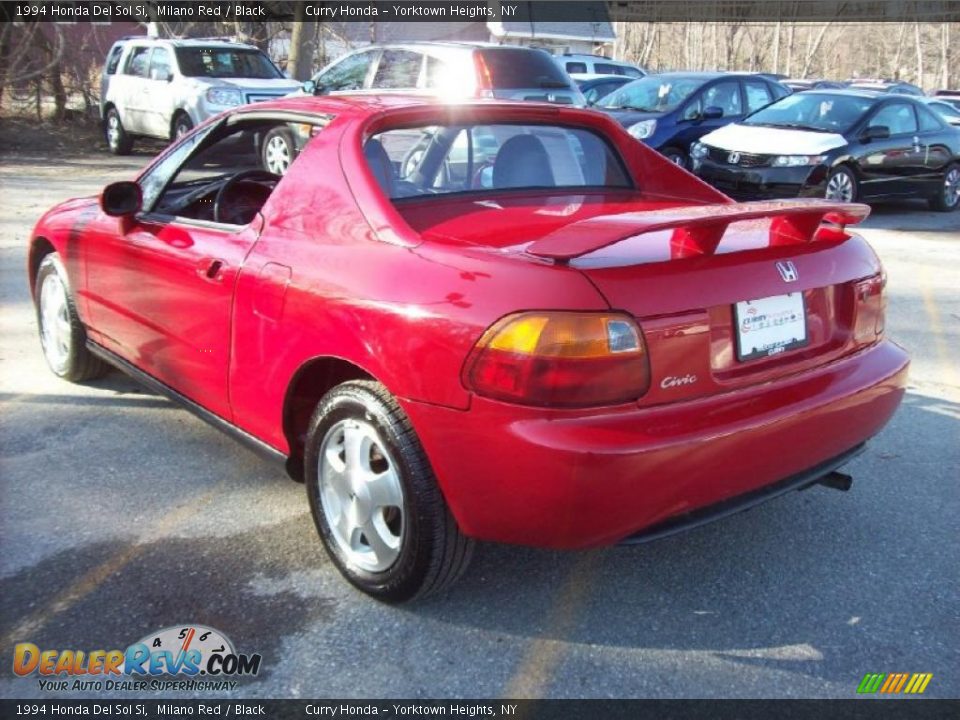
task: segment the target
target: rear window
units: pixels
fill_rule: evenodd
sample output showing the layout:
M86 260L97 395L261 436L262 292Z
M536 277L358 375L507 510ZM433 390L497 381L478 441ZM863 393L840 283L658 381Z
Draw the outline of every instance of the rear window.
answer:
M182 47L176 49L177 60L182 75L189 77L271 79L283 78L282 74L264 54L258 50L214 47Z
M569 88L569 82L566 76L550 55L542 51L520 48L497 48L478 51L489 73L493 89Z
M566 70L568 73L575 74L577 73L582 74L587 74L587 67L585 63L581 62L566 62Z
M391 130L373 136L364 147L367 162L385 193L393 199L473 192L544 188L631 188L632 184L620 157L603 138L589 130L549 125L490 124L486 125L451 125Z

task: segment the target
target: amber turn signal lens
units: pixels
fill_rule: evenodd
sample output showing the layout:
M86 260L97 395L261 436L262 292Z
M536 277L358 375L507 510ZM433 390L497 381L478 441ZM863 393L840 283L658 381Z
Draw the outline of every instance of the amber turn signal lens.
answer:
M649 365L642 333L631 316L607 313L529 312L508 316L492 326L479 341L465 364L464 384L478 394L515 403L559 407L580 407L615 404L635 400L645 393L649 385Z

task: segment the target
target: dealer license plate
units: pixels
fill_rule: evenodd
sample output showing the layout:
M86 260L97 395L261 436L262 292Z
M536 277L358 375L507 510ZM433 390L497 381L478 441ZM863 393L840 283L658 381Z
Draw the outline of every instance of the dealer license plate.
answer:
M806 345L808 341L807 335L803 297L801 291L788 294L747 301L739 302L735 304L735 316L737 327L737 359L741 362L774 355Z

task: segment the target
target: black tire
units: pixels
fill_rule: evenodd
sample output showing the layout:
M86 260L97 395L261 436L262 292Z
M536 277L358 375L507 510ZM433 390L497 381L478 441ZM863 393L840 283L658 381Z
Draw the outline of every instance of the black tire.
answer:
M108 110L104 119L104 127L106 142L111 153L115 155L128 155L131 151L133 147L133 138L128 134L123 126L119 113L115 108L111 107Z
M185 112L179 111L174 117L171 127L171 141L175 141L193 129L194 125L189 116Z
M960 208L960 164L953 163L946 168L944 175L944 180L940 187L940 191L937 196L930 199L929 203L931 208L939 212L952 212Z
M331 559L343 576L358 589L383 602L399 603L442 590L461 576L471 559L475 543L461 533L443 498L425 453L407 417L394 398L381 384L371 381L351 381L335 387L319 403L310 423L305 450L305 483L311 510L318 532ZM352 422L375 430L399 478L403 496L402 516L398 554L389 567L372 573L353 560L335 536L327 517L331 502L321 500L320 458L325 439L335 436L340 427ZM351 491L351 500L360 495ZM346 510L341 506L339 512L346 514Z
M297 148L293 134L287 126L283 125L273 129L264 136L261 146L261 157L262 167L269 172L283 176L297 156Z
M38 326L44 358L52 371L61 378L73 382L81 382L102 376L107 371L107 366L86 348L86 331L77 313L68 282L66 273L57 253L50 253L42 259L37 273L35 288L35 304ZM42 301L45 285L48 281L52 284L48 292L53 293L58 282L62 292L62 311L58 314L66 324L63 334L54 335L58 340L62 338L63 346L57 341L57 349L53 351L54 336L46 332L46 319L42 306Z
M827 199L837 200L843 202L859 202L861 194L859 182L853 171L849 167L840 166L830 172L825 185L824 196Z
M663 155L673 163L685 169L689 169L690 165L688 155L681 149L674 147L666 147L661 150L661 154Z

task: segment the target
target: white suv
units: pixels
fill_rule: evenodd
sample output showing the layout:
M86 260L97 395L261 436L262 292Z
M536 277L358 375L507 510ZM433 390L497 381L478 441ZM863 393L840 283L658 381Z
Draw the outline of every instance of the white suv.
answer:
M233 106L281 97L298 89L299 84L286 78L264 53L254 46L222 40L173 40L139 37L120 40L109 50L101 81L101 114L110 151L119 155L130 153L135 135L171 139L181 136L197 124Z

